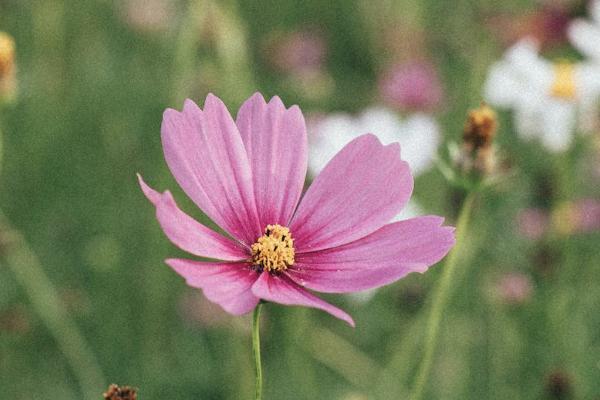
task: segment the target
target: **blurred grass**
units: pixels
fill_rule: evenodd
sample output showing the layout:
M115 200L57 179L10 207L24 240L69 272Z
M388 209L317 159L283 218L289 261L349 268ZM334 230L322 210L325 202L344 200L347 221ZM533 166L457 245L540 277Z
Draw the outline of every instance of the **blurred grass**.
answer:
M208 90L214 91L234 109L257 88L268 96L279 94L287 104L298 103L305 110L358 110L375 100L374 80L386 55L367 17L392 7L400 16L405 12L426 31L430 53L443 77L448 99L440 119L447 139L458 139L467 109L478 104L486 69L501 51L484 28L482 16L501 7L493 1L419 2L305 1L173 2L175 14L168 29L151 33L132 30L120 16L121 2L81 0L35 2L0 0L0 29L11 33L17 41L20 94L18 103L0 113L4 153L0 186L0 207L31 246L59 294L66 310L82 331L108 381L138 386L143 399L174 398L230 399L249 398L254 389L248 318L215 327L189 321L181 310L181 297L192 292L161 260L178 252L164 237L134 179L139 170L156 188L170 188L185 209L200 219L201 215L172 180L162 157L159 134L162 111L167 107L180 107L185 96L200 101ZM512 181L480 199L467 247L469 264L462 266L443 322L441 340L425 399L548 399L544 386L547 376L558 369L571 377L575 399L596 399L600 394L600 276L598 233L553 239L548 243L553 255L544 265L552 272L541 272L535 257L541 247L516 235L514 223L518 209L543 202L550 207L562 200L600 194L582 177L582 163L589 148L583 137L566 157L547 156L534 143L524 144L516 138L505 115L499 144L519 173ZM426 299L442 271L437 267L424 275L412 276L380 291L370 303L361 306L342 296L326 296L352 313L358 323L355 331L319 311L267 305L262 336L266 399L303 399L402 398L409 392L421 354ZM60 398L77 400L83 395L73 370L12 272L0 263L0 399ZM260 45L272 31L290 31L307 26L322 29L331 47L327 66L335 81L334 93L323 99L304 98L267 66ZM488 287L502 271L524 271L535 277L535 292L530 302L518 308L491 301ZM432 214L452 215L451 193L438 173L433 171L417 179L416 195ZM531 10L532 1L502 2L502 10ZM538 196L544 179L551 183L551 196ZM217 24L210 35L202 34L204 25ZM85 389L100 395L105 386ZM415 301L405 300L416 289Z

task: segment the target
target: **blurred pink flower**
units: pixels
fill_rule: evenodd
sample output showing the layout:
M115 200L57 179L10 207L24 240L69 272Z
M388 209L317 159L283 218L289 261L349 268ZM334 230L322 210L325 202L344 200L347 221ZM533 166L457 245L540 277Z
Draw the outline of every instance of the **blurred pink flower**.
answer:
M294 74L299 74L321 70L325 61L327 52L327 46L325 41L321 35L315 32L306 30L299 31L288 33L274 39L266 49L267 57L275 68L283 72Z
M394 65L384 73L379 83L379 89L381 98L391 106L402 111L425 111L434 109L441 104L443 97L443 89L436 71L433 65L427 62L416 61Z
M133 29L140 32L147 33L158 32L167 30L175 14L174 10L173 3L167 0L126 0L123 4L122 14L125 20L129 25Z
M577 232L592 232L600 230L600 201L593 199L583 199L575 202L576 215L577 217L576 222Z
M414 184L407 162L401 160L399 144L383 146L374 135L363 135L352 141L334 157L313 182L300 201L307 168L307 135L303 116L297 105L287 109L277 96L267 104L258 92L244 103L234 121L222 101L209 93L202 111L191 99L186 101L182 113L172 109L165 110L162 126L162 140L166 161L176 179L186 193L210 218L233 238L228 238L205 227L178 208L170 192L158 193L138 179L146 196L156 207L157 218L164 232L174 244L196 256L222 261L205 262L182 259L167 259L167 264L184 277L189 285L203 290L205 296L232 314L243 314L253 310L260 300L318 308L354 325L352 318L345 312L325 302L306 289L335 293L355 292L389 284L412 272L422 272L445 256L454 243L453 227L442 227L443 217L425 216L387 224L409 200Z
M535 38L540 44L542 48L551 48L565 43L567 39L567 29L568 25L571 20L571 7L553 0L533 11L519 14L512 13L498 14L486 18L486 23L497 39L503 44L508 46L527 36Z
M571 202L567 202L563 204L554 211L552 215L552 223L555 230L560 233L567 234L587 233L600 230L600 201L593 199L581 199Z
M527 275L517 272L513 272L503 275L497 283L496 291L499 298L503 303L510 304L521 304L529 300L533 291L531 280Z
M534 240L538 240L542 238L549 226L549 218L547 214L544 210L536 208L528 208L521 210L517 216L517 224L520 234L529 239Z

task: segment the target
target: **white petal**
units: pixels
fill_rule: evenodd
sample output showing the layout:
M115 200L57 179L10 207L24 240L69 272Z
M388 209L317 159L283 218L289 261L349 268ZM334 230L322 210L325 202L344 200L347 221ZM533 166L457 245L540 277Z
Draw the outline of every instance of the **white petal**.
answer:
M589 11L591 16L598 26L600 26L600 0L592 0L589 5Z
M357 127L355 122L350 116L343 114L333 114L319 122L314 129L316 130L311 137L309 151L309 163L308 165L310 174L315 177L333 157L337 153L349 142L354 138L353 132L357 132Z
M521 79L523 84L527 86L530 90L539 90L546 91L552 83L554 73L552 64L539 56L539 46L537 42L529 37L520 41L508 50L506 55L506 59L514 69Z
M585 103L593 102L600 97L600 65L598 65L587 63L581 63L576 66L575 73L576 90L578 97L578 99ZM600 47L600 42L598 44Z
M582 19L578 19L571 23L568 29L568 36L574 47L575 47L584 54L597 61L600 61L600 23L594 25Z
M409 117L405 120L399 140L401 147L402 158L407 161L412 171L415 176L430 168L436 156L440 140L440 132L438 124L433 117L420 113Z
M400 213L393 218L391 222L394 222L413 218L424 215L425 213L419 203L413 197L411 199Z
M516 99L522 92L523 88L519 81L517 76L507 61L502 61L492 65L484 86L484 97L487 102L494 106L507 108L513 106Z
M403 124L398 114L384 107L371 107L363 112L358 119L357 122L362 132L360 133L374 133L385 145L399 141L399 134Z
M316 133L312 137L310 145L309 168L311 175L315 176L342 147L356 137L366 133L375 134L383 144L398 142L401 146L403 159L408 162L412 172L415 175L430 167L436 154L440 135L438 126L433 117L423 114L416 114L403 121L397 113L382 107L373 107L366 110L356 118L346 114L334 114L320 121L315 127Z
M543 124L542 123L543 131L542 140L544 145L551 151L556 152L562 152L568 149L570 145L576 129L576 106L573 102L559 101L555 100L547 103L545 108Z

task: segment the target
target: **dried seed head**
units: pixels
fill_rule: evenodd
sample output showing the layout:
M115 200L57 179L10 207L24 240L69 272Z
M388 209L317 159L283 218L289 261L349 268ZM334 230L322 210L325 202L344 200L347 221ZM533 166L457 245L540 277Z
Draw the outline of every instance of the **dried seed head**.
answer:
M106 392L103 394L104 400L137 400L137 390L133 388L126 386L122 388L115 384L111 384Z
M12 37L4 32L0 32L0 102L6 102L14 99L16 92L17 85L15 59L15 43Z
M477 151L477 150L491 147L498 127L497 116L494 110L486 104L483 104L479 107L469 111L463 134L463 143L470 151Z
M475 173L478 175L490 175L496 168L496 156L493 141L497 132L498 124L497 116L494 110L486 104L483 104L479 107L469 111L464 129L462 149L459 164L464 173Z
M13 38L9 35L3 32L0 32L0 80L4 79L7 76L11 73L14 67L15 51L15 44Z

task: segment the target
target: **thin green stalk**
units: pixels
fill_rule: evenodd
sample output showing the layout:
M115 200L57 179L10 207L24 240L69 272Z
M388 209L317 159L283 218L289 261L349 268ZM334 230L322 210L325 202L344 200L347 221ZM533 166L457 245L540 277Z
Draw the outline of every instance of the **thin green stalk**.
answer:
M2 126L0 126L0 180L2 175L1 173L2 171L3 148L3 137Z
M89 400L96 399L105 382L103 374L91 349L75 323L69 316L62 305L57 291L46 274L38 259L20 233L12 229L4 216L0 211L0 231L8 235L8 242L3 249L2 254L3 261L12 271L18 282L25 289L33 307L53 337L71 368L72 372L78 381L84 398Z
M441 279L435 292L430 314L427 322L425 343L424 348L424 354L410 398L413 400L419 400L422 398L426 383L429 376L439 335L440 324L444 310L449 299L452 286L452 281L456 275L457 262L466 241L466 231L472 210L476 193L472 192L467 195L459 215L456 228L456 243L446 262Z
M256 374L255 399L260 400L262 399L262 368L260 350L260 314L262 305L263 304L259 303L254 310L253 317L252 341L253 343L253 353L255 362Z
M308 341L305 342L308 352L317 360L334 370L355 386L366 390L381 374L382 370L378 364L366 354L352 344L328 329L313 327Z

